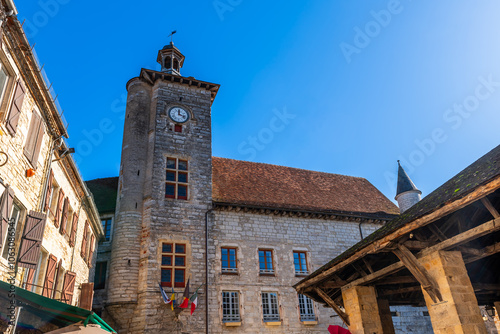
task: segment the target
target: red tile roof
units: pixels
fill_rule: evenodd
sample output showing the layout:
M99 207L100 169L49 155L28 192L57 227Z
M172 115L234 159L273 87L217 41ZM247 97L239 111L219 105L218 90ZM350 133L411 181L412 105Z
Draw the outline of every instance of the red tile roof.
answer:
M318 212L332 212L358 214L364 216L386 216L399 213L399 209L366 179L357 177L311 171L268 164L248 162L222 158L213 157L212 165L213 187L213 202L249 206L294 210L304 210Z

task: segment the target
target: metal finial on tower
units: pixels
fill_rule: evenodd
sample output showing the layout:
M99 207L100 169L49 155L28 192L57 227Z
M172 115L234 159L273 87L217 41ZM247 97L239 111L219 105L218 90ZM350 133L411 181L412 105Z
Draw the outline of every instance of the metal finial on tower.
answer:
M173 44L173 35L178 32L175 30L173 31L172 31L170 35L167 36L170 37L171 37L171 44Z

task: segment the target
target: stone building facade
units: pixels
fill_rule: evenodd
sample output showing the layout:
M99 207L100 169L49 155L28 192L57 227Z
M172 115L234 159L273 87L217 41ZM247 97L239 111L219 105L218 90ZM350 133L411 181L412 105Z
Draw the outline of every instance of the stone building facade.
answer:
M219 85L180 75L185 56L171 43L158 52L161 71L142 69L140 75L127 83L128 94L119 178L98 179L86 182L96 198L107 237L100 245L96 267L94 309L120 333L324 333L329 325L342 323L341 319L332 317L331 311L296 292L292 287L299 280L377 229L399 213L399 209L365 179L264 164L211 157L211 105L218 91ZM160 294L159 283L170 298L173 293L179 301L189 283L191 296L197 291L197 307L194 313L164 303ZM116 197L116 208L112 203Z
M82 287L89 283L89 279L94 276L93 269L95 263L97 243L103 234L97 209L70 154L71 150L63 139L68 136L60 110L43 77L36 58L16 16L17 11L12 1L1 1L0 6L1 23L0 78L0 208L1 223L0 234L0 280L43 296L77 306L91 307L92 295L90 285L82 296ZM29 324L42 330L59 328L34 314L20 311L19 322ZM6 322L0 321L0 329L5 330ZM0 298L0 304L4 305L5 300ZM2 315L5 309L2 305Z

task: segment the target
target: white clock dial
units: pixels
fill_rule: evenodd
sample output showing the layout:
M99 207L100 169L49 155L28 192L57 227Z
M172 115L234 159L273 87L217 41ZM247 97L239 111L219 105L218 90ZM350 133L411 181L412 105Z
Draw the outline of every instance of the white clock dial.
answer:
M187 111L180 107L172 107L169 111L169 116L173 121L178 123L182 123L186 122L189 118L189 114Z

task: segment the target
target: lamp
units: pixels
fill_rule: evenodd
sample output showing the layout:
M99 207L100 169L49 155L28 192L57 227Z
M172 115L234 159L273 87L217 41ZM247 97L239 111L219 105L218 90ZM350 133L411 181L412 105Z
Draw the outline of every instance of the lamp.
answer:
M486 313L489 315L487 316L494 317L495 315L495 309L491 306L487 306L485 307Z
M29 177L27 178L34 176L35 174L35 170L31 168L30 168L26 170L26 177Z

